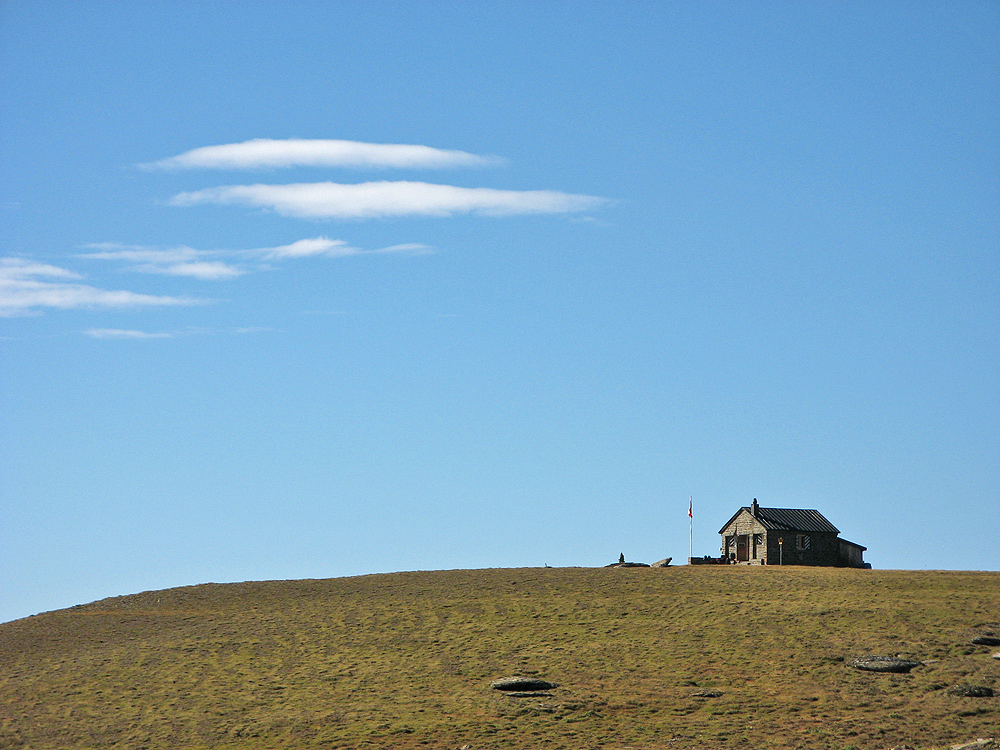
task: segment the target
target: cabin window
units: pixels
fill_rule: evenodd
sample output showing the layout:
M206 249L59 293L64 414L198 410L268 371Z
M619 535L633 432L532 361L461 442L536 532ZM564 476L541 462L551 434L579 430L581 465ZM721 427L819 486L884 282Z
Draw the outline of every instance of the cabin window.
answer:
M811 539L809 535L800 534L796 536L796 545L797 549L802 550L809 550L811 547Z
M755 545L759 545L763 544L763 534L759 533L753 534L753 542Z

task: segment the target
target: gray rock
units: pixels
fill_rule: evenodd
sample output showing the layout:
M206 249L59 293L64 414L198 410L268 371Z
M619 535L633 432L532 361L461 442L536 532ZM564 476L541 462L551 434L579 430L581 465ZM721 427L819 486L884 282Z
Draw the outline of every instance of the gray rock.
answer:
M947 690L947 694L963 697L993 697L994 693L993 689L989 687L977 685L956 685Z
M856 658L848 661L847 665L863 671L897 673L907 673L915 667L922 665L922 662L894 657L878 656L869 655Z
M525 677L508 677L491 682L490 687L496 690L511 692L541 691L550 690L559 686L555 683L540 679Z
M966 743L954 745L951 746L950 750L989 750L997 747L997 741L992 738L981 738L974 741Z
M656 562L651 565L652 568L663 568L670 567L671 562L673 557L669 557L662 560Z
M981 635L983 636L978 636L972 639L972 643L976 645L993 646L1000 646L1000 638L988 635Z
M721 697L724 693L720 691L705 690L692 693L692 697L707 698L716 698Z

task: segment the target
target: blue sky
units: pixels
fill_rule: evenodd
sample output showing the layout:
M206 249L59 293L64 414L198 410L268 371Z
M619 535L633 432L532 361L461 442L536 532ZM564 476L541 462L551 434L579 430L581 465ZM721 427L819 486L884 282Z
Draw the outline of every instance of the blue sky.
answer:
M719 528L740 505L818 508L880 568L1000 569L1000 195L1000 5L994 2L903 3L450 3L14 2L0 4L0 515L0 621L119 594L201 582L326 577L411 569L596 565L688 555L688 498L693 495L695 554L717 553Z

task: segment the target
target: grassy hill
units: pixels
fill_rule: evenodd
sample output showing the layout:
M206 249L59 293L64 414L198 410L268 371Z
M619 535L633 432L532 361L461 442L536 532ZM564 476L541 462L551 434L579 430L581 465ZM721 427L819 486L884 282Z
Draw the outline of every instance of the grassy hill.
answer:
M514 569L403 573L323 580L201 585L114 598L0 625L0 748L462 748L718 748L825 748L866 750L900 745L926 749L999 734L1000 698L961 698L946 692L953 684L972 683L1000 688L998 649L970 645L971 638L988 629L1000 632L1000 573L696 566L665 569ZM905 654L926 663L907 675L863 673L846 666L845 659L868 654ZM489 688L491 679L529 674L560 683L549 697L512 698ZM695 692L722 692L719 697L694 697Z

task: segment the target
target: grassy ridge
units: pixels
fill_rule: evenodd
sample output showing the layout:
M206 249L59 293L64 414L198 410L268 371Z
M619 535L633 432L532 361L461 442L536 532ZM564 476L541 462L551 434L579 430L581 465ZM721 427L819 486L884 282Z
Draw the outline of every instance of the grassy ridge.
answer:
M969 640L983 629L1000 627L1000 573L876 571L811 568L683 567L668 569L530 569L404 573L325 580L206 585L120 597L0 625L0 748L385 748L536 748L826 748L868 750L902 744L925 749L998 733L1000 700L948 696L945 687L971 682L1000 688L1000 662ZM927 663L909 675L877 675L850 670L843 660L866 653L909 655ZM549 698L510 698L489 689L489 680L513 674L535 674L561 684ZM691 694L705 688L723 692L720 698L696 698Z

